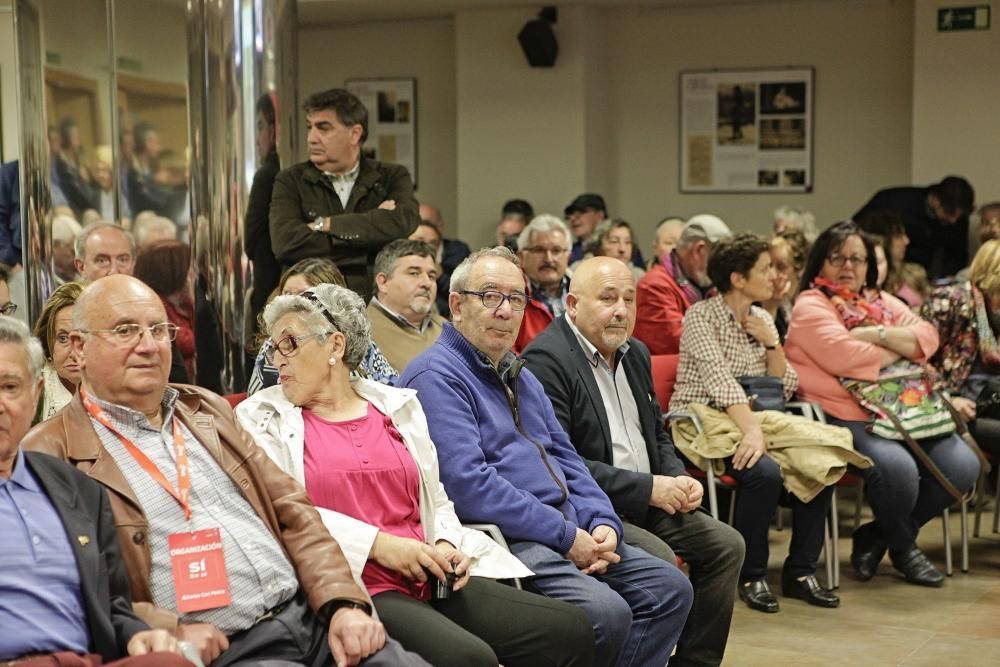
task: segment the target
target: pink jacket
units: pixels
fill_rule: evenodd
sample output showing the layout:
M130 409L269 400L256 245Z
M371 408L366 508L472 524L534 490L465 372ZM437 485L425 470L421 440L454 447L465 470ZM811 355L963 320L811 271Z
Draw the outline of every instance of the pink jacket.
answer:
M835 307L820 290L807 290L799 295L794 305L785 345L786 357L799 373L798 395L803 400L819 403L827 414L846 420L867 421L871 417L840 383L841 376L864 380L876 380L879 374L883 348L875 344L855 340L850 334ZM882 291L881 298L890 311L897 315L896 326L908 327L916 337L921 353L914 361L924 363L937 349L939 340L936 328L913 313L907 305L892 295Z

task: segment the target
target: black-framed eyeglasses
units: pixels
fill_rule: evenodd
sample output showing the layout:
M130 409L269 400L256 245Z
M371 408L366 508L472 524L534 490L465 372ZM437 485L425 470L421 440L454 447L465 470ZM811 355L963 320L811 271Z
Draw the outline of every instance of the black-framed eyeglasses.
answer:
M866 265L868 261L867 257L857 255L847 256L838 254L834 254L827 257L827 261L836 268L842 268L848 261L854 266L861 266Z
M475 291L467 290L463 290L458 293L465 295L473 295L478 296L485 308L492 309L497 309L506 301L510 303L511 309L519 311L524 310L531 299L528 295L520 292L513 292L509 294L494 290Z
M264 351L264 358L268 365L274 366L274 359L277 352L280 352L286 359L295 355L300 347L302 342L312 338L317 338L322 335L328 335L333 332L327 332L324 334L308 334L299 336L289 335L267 346Z
M130 323L122 324L110 329L95 329L91 330L81 329L79 331L86 334L107 334L112 341L122 346L128 346L136 344L141 338L142 334L148 331L155 343L163 343L175 340L179 327L169 322L162 322L147 327L136 323Z
M0 315L8 316L12 316L16 313L18 306L12 302L8 302L0 307Z

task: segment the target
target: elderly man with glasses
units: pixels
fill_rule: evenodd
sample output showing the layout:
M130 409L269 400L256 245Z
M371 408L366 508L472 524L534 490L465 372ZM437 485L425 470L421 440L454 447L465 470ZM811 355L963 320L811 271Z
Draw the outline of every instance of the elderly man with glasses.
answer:
M581 606L595 629L597 665L665 665L678 639L692 602L692 586L679 570L622 541L622 524L606 494L600 489L557 420L541 384L511 351L529 298L516 256L505 248L491 248L474 253L453 272L449 300L454 325L446 325L437 343L410 363L401 378L401 385L417 389L422 403L430 407L426 414L431 437L438 449L441 479L462 521L497 524L509 543L511 551L535 574L526 584L534 591Z
M204 661L214 667L271 660L310 665L343 664L384 664L425 664L403 653L396 643L381 650L386 641L383 625L372 618L369 597L356 585L339 545L330 536L303 488L274 465L237 424L226 401L199 387L167 384L171 340L177 335L158 296L138 279L115 274L89 284L74 306L71 344L83 371L80 390L64 411L33 429L24 440L24 447L63 458L108 489L136 612L151 625L172 630L178 638L193 643Z
M557 317L561 316L566 310L565 300L568 292L571 273L568 268L572 238L569 229L563 221L551 214L540 214L532 219L519 235L517 241L518 255L529 286L528 294L532 299L525 310L522 325L512 349L519 354L527 345Z

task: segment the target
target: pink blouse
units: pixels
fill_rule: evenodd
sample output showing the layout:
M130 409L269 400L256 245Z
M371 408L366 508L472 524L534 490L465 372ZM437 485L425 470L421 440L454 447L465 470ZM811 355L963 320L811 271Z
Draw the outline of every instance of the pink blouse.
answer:
M426 538L420 521L418 468L391 420L369 403L367 414L362 418L338 422L327 421L306 410L302 411L304 422L304 472L306 489L315 504L376 526L382 532L423 542ZM419 599L427 599L429 592L427 585L409 580L369 559L362 574L362 580L371 596L391 589Z
M864 380L875 380L879 376L883 348L875 344L856 340L850 334L836 308L820 290L808 290L799 294L794 306L785 345L787 360L796 367L799 377L798 395L802 400L819 403L826 413L844 420L868 421L871 415L860 406L840 382L841 376ZM907 327L915 336L922 354L912 360L923 364L937 349L939 342L936 326L919 318L903 301L883 291L881 297L885 306L897 316L894 326Z

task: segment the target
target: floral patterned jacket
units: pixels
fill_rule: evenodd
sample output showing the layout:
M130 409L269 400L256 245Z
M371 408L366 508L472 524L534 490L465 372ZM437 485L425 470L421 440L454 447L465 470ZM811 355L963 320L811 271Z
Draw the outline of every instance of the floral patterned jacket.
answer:
M968 378L978 353L978 336L976 326L976 312L970 282L959 283L936 288L922 306L920 312L923 318L936 326L941 343L937 351L929 360L936 372L935 388L958 394Z

